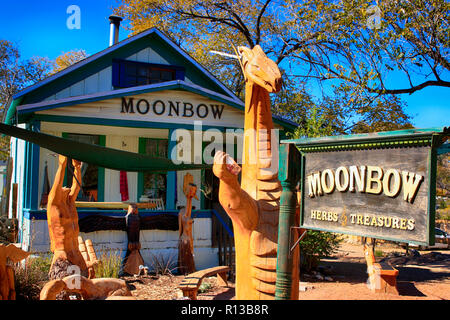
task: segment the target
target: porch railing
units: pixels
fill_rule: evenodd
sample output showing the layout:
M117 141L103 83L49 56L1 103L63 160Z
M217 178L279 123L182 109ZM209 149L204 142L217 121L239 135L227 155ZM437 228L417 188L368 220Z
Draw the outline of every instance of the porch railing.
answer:
M235 276L235 261L234 238L233 230L231 220L226 213L220 204L214 204L212 212L213 212L212 219L212 242L213 247L218 247L219 265L225 265L230 267L229 279L234 280Z

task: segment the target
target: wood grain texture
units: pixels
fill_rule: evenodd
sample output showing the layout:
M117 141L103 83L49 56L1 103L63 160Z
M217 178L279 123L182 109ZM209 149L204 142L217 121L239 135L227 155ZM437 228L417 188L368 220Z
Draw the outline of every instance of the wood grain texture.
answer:
M275 298L276 270L279 210L281 185L278 179L278 150L271 143L275 141L269 92L277 93L281 88L282 80L278 66L264 54L260 46L257 45L251 49L244 47L238 47L239 52L242 56L240 62L246 80L245 95L244 140L242 156L243 160L240 184L231 167L226 164L227 155L220 151L215 154L213 173L220 179L219 194L219 202L232 220L235 239L236 269L236 300L271 300ZM298 282L287 284L292 286L290 299L298 300ZM292 271L293 275L298 274L298 269Z

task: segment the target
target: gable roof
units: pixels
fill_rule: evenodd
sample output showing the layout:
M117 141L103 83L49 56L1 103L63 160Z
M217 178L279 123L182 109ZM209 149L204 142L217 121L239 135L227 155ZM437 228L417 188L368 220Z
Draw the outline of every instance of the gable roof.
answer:
M111 97L163 90L174 90L178 89L190 91L225 103L244 111L244 103L218 79L167 36L155 27L147 30L125 39L68 67L60 72L54 74L39 82L24 89L13 96L4 120L8 124L13 123L17 113L24 114L36 111L100 100ZM111 59L117 54L123 54L124 51L129 53L130 49L135 43L145 41L145 37L155 37L174 51L179 59L183 60L183 65L188 65L206 81L205 87L179 80L156 84L99 92L92 94L75 96L46 102L43 97L47 87L55 86L55 83L59 84L59 89L68 87L66 79L78 77L86 77L86 71L93 66L100 69L111 63ZM291 130L297 127L296 123L277 116L273 116L274 121L282 126Z
M151 35L156 35L176 51L185 59L205 75L215 84L234 100L240 100L237 96L215 77L205 68L187 53L177 45L166 35L156 28L151 28L147 30L123 40L105 49L82 60L54 74L39 82L24 89L13 96L13 99L16 99L32 92L51 82L58 80L58 79L103 57L138 40Z
M19 116L26 116L31 113L40 111L92 102L108 99L126 96L135 95L165 90L182 90L200 95L213 100L219 101L243 111L245 110L245 104L240 100L236 100L227 96L194 84L190 84L180 80L174 80L165 82L121 89L114 90L106 92L102 92L89 95L78 96L50 101L45 101L37 103L21 105L17 106L17 111ZM292 130L296 128L297 124L275 115L273 115L273 121L281 126Z
M166 90L185 90L194 93L219 101L223 102L243 110L244 106L243 102L239 100L237 101L229 97L193 84L189 84L181 80L175 80L158 83L113 90L106 92L101 92L88 95L78 96L50 101L45 101L37 103L21 105L17 107L19 114L23 114L62 107L72 105L97 101L119 97L126 96L135 95L157 91Z

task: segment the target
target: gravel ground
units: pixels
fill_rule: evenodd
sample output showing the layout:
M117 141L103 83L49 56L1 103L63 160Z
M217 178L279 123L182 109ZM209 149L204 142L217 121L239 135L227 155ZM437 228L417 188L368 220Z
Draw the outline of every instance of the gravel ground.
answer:
M158 276L143 276L138 278L130 277L123 277L129 286L133 295L139 300L171 300L182 299L182 291L178 289L178 284L183 280L184 276L178 275L162 275ZM231 300L234 296L234 283L230 282L228 283L228 287L222 287L217 284L216 276L203 279L200 289L201 289L198 294L198 300Z
M300 291L299 296L301 300L431 300L450 299L450 251L446 250L428 251L420 251L420 258L407 259L397 256L405 254L403 249L390 245L379 245L376 249L382 251L385 259L398 259L393 261L399 271L399 275L397 279L399 295L374 293L369 290L366 283L367 279L366 265L363 255L362 244L343 243L337 253L328 259L324 259L321 265L320 272L315 274L307 274L301 273ZM184 277L180 276L162 275L164 276L149 276L137 278L131 277L124 277L131 289L134 296L140 300L172 300L182 298L182 293L177 287ZM234 283L229 282L227 287L221 287L217 285L215 277L203 279L202 285L204 291L198 293L198 300L234 300ZM380 257L378 261L384 259Z

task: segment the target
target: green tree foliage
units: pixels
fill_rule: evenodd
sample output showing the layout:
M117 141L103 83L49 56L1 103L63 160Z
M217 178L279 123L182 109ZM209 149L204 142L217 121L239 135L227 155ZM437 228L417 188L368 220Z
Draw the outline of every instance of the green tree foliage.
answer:
M341 239L338 234L327 232L311 230L307 230L306 236L300 241L301 270L308 272L317 268L321 259L331 255L335 252L341 242ZM320 111L322 111L318 106L314 105L310 108L305 110L304 118L305 122L301 125L292 133L290 138L296 139L303 138L313 138L330 135L333 133L333 128L330 122L327 121L327 114Z
M338 234L327 232L318 231L312 230L307 230L307 233L300 243L301 264L301 268L304 272L308 272L317 268L321 259L328 257L335 253L339 245L342 241Z
M88 56L85 50L75 49L77 50L73 50L66 52L64 52L55 59L53 66L52 74L61 71L70 66L84 59Z
M413 13L419 9L424 17L434 21L448 17L445 0L435 1L419 1L422 5L411 4L407 1L384 1L379 6L381 18L381 28L375 28L369 23L375 13L370 6L373 1L361 0L313 0L293 1L269 0L247 1L210 1L190 0L176 1L148 0L122 0L115 12L129 20L129 28L135 33L157 26L206 67L239 96L243 95L243 79L236 59L210 54L210 50L232 53L231 44L252 46L259 44L268 55L278 63L283 72L286 83L282 97L274 99L274 113L286 116L304 126L306 110L313 105L317 106L329 121L334 133L346 133L381 130L388 130L411 127L410 118L404 111L405 104L396 94L414 92L429 85L446 85L445 81L415 84L415 74L431 75L429 65L433 66L433 75L442 78L448 44L448 34L434 24L422 30ZM405 89L387 81L393 72L405 74L411 86ZM431 48L428 52L417 51L419 42ZM392 54L399 50L410 50L402 56ZM431 44L427 44L428 34L437 40ZM440 64L436 64L430 57L435 57ZM403 26L403 32L398 30L397 25ZM414 37L404 30L410 30ZM420 37L419 32L426 32ZM428 63L419 60L427 59Z

